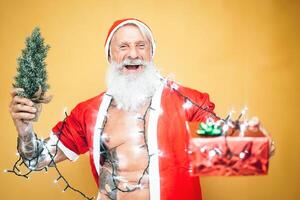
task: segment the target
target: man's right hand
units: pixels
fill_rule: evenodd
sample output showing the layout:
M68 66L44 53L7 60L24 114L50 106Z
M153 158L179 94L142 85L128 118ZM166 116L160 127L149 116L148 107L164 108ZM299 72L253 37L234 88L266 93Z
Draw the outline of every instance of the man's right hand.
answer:
M21 97L16 94L24 89L14 88L11 92L12 101L11 102L9 108L12 118L19 134L18 138L18 150L20 154L24 161L25 157L25 163L33 158L38 158L33 161L28 162L27 165L37 170L41 170L45 167L53 166L53 158L55 163L68 159L63 152L57 147L56 141L50 141L50 137L43 140L49 144L46 152L45 149L45 145L41 145L41 140L38 140L36 135L34 133L33 128L32 121L39 112L34 106L34 103L30 100L26 98Z
M11 94L12 99L9 108L9 110L15 125L20 136L23 136L27 134L32 130L32 124L31 120L34 118L37 113L37 109L34 107L34 103L30 100L26 98L18 96L17 95L18 91L19 92L24 90L20 88L16 88L12 89Z

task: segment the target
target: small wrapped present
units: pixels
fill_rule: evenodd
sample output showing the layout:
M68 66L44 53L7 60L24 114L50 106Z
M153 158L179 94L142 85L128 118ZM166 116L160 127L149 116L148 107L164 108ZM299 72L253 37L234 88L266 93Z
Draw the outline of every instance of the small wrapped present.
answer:
M270 137L267 135L265 130L260 127L260 123L256 117L248 121L238 121L240 120L233 121L228 119L215 122L210 119L205 123L190 123L189 126L192 137L189 146L190 170L190 174L193 176L219 176L252 175L264 175L268 173L269 149Z

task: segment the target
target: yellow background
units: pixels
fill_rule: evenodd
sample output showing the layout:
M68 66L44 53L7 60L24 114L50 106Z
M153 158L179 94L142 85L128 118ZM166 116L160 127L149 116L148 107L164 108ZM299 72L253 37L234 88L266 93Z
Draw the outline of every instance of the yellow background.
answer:
M250 110L249 116L257 115L275 140L277 147L276 156L271 159L269 175L252 177L211 177L201 178L204 200L253 200L277 199L293 200L300 199L300 144L299 109L300 19L300 1L275 1L261 0L238 1L159 1L73 0L29 0L25 1L7 0L0 0L0 102L1 116L0 125L1 141L0 170L11 167L16 159L16 132L8 111L8 105L10 101L9 93L16 70L16 60L24 46L24 40L36 25L40 26L47 43L52 47L47 58L50 88L50 93L54 95L52 102L44 107L42 115L36 129L40 136L45 138L54 124L63 117L63 110L66 106L70 110L77 103L95 95L104 90L104 78L107 64L104 55L103 46L108 29L114 20L126 17L136 17L146 22L154 32L158 47L155 61L163 75L174 74L175 80L184 85L208 92L216 105L216 112L223 117L231 109L239 110L246 104ZM0 173L0 199L6 200L27 199L60 200L81 198L77 195L70 192L62 193L63 185L54 185L53 180L57 177L52 169L48 174L34 173L29 181L10 174ZM66 162L59 165L62 171L71 183L90 195L96 195L97 191L89 167L88 156L84 155L76 163Z

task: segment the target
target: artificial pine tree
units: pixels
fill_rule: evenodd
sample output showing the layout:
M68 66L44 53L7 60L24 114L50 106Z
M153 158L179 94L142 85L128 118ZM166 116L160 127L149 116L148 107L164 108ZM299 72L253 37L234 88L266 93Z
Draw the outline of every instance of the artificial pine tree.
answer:
M47 81L47 75L45 59L50 46L44 44L44 39L41 35L40 30L37 26L32 32L31 36L27 37L25 42L26 46L22 51L22 55L18 59L17 74L15 78L15 83L13 86L16 88L21 88L24 90L20 92L17 95L27 98L31 100L37 104L44 103L48 103L52 98L45 96L46 92L49 88L49 86L46 81Z

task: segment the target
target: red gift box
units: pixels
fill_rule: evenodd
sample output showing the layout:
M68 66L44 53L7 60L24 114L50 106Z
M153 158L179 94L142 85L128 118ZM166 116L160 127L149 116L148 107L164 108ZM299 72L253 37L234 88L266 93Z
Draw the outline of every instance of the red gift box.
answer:
M256 133L252 131L245 132L243 137L236 132L222 136L212 137L204 136L200 137L195 135L198 125L194 123L189 125L192 137L190 140L189 148L190 168L190 174L193 176L225 176L248 175L264 175L268 173L269 147L269 138L260 131Z

